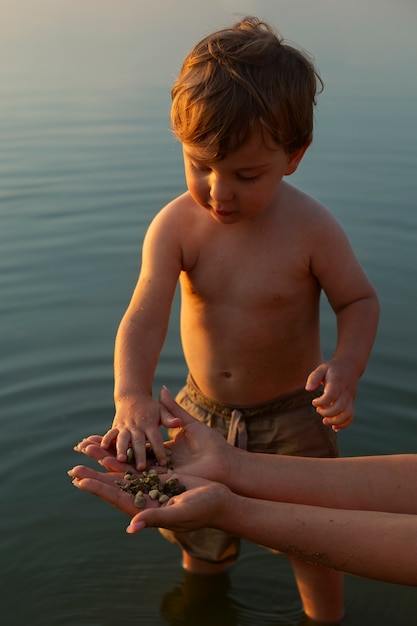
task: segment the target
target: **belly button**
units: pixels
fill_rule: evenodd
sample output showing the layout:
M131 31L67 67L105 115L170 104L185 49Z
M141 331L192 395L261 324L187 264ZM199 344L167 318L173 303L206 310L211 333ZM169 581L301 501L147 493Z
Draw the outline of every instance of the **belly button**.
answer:
M223 371L225 372L221 372L221 375L226 378L230 378L232 376L231 372L227 371Z

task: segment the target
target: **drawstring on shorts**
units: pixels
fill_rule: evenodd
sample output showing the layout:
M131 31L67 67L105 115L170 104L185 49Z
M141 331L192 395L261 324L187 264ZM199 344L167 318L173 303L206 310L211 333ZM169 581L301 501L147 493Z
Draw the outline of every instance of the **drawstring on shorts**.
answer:
M246 426L245 418L242 412L236 409L231 412L231 418L227 438L227 442L235 447L242 449L247 450L248 436Z

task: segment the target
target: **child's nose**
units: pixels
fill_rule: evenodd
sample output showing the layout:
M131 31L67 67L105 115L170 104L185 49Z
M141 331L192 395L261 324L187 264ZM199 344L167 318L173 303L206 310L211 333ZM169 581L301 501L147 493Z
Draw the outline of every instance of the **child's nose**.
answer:
M230 187L224 179L216 174L212 173L210 177L210 197L215 201L221 203L229 201L233 197L233 193Z

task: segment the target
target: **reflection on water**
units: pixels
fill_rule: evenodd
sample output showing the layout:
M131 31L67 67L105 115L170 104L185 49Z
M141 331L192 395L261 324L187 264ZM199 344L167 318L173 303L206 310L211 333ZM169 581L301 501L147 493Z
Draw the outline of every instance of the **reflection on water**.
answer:
M235 626L237 622L237 610L228 594L230 587L230 582L228 574L209 576L200 576L184 572L182 583L171 590L163 596L160 609L161 618L171 626L189 626L196 624L203 626L210 626L214 624Z
M2 453L0 459L3 512L0 521L3 581L2 615L6 624L110 626L120 622L150 626L205 624L260 626L300 623L301 607L288 561L245 543L241 557L226 578L200 590L182 574L179 552L154 531L131 537L123 533L127 521L121 513L72 488L65 471L80 460L71 447L88 433L105 431L112 418L112 354L115 329L127 303L138 272L141 242L147 223L159 208L184 189L180 150L168 132L168 87L150 89L99 87L67 88L63 79L58 85L26 91L24 85L5 86L0 105L0 218L0 304ZM362 92L334 93L330 84L320 100L315 141L293 182L325 202L341 221L381 298L382 314L379 336L358 396L356 422L339 437L345 455L416 451L416 327L417 311L416 110L414 97L393 91L382 98ZM347 577L346 626L416 624L417 590ZM178 336L178 302L155 379L155 392L164 383L174 392L181 388L186 373ZM332 351L335 324L323 303L323 338L325 351Z

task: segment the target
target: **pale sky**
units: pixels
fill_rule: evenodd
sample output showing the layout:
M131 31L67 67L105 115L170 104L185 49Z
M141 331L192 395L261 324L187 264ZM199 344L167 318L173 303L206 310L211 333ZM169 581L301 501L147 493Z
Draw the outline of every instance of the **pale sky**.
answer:
M403 88L407 88L407 75L411 92L416 94L417 72L417 46L415 34L417 23L417 0L299 0L213 0L201 3L196 0L0 0L0 78L31 85L64 81L79 84L99 84L110 79L120 86L136 81L140 85L153 84L170 85L186 53L192 45L213 29L228 25L243 15L250 14L266 19L287 39L300 45L313 55L327 83L342 80L354 80L364 64L375 69L375 81L391 83L403 82Z

